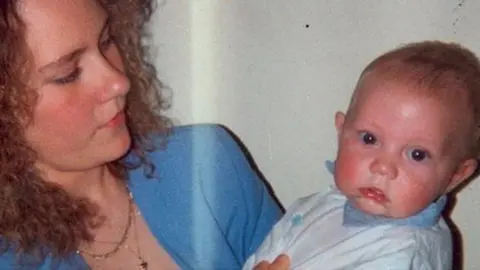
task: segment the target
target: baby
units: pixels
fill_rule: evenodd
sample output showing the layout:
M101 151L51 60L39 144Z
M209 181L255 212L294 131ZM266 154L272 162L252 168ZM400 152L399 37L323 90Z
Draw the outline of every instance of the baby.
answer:
M296 201L277 224L258 250L245 264L244 269L250 269L263 260L271 261L284 252L291 258L291 269L316 269L327 270L336 269L397 270L418 269L433 270L452 269L452 244L451 233L441 214L446 202L446 195L473 174L477 166L476 158L479 152L480 96L480 62L473 53L459 45L434 41L426 41L406 45L381 55L368 65L361 74L346 113L336 112L335 123L338 136L338 150L333 173L335 185L323 194L314 194Z

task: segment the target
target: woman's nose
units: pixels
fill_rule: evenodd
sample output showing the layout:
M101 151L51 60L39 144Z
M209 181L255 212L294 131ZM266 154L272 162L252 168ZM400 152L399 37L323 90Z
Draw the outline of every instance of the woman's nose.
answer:
M99 93L99 99L103 102L108 101L117 97L126 95L130 89L131 85L129 78L125 75L123 61L117 49L115 49L107 54L103 60L101 64L102 67L100 71L101 73L99 78L102 81Z

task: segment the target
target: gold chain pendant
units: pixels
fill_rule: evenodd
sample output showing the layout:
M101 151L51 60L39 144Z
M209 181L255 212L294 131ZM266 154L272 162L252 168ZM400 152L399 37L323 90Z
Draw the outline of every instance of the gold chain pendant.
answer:
M148 264L147 262L142 260L142 261L139 266L139 270L148 270Z

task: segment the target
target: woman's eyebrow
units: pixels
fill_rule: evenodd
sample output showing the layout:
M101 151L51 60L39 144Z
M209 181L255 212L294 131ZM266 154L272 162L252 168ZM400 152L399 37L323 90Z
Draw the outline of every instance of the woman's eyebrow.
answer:
M38 72L42 73L49 69L54 69L66 64L77 58L86 51L86 47L82 47L77 49L72 52L62 56L58 59L50 63L43 66L38 69Z
M38 69L38 72L42 73L49 69L54 69L66 64L77 58L84 53L87 49L86 47L82 47L62 56L56 60L47 64L43 66ZM107 17L104 22L102 27L98 35L100 37L109 29L111 21L109 17Z

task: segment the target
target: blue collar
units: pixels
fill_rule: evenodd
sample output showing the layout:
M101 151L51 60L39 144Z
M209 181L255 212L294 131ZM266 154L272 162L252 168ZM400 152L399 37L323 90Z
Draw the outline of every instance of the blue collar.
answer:
M348 226L366 226L364 225L372 226L386 224L390 224L400 226L429 227L433 226L438 222L447 201L447 197L444 195L417 214L406 218L397 219L371 215L363 212L353 206L352 204L347 201L344 207L344 214L343 225Z

